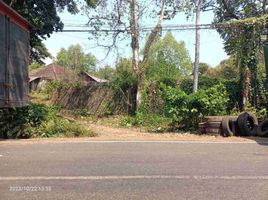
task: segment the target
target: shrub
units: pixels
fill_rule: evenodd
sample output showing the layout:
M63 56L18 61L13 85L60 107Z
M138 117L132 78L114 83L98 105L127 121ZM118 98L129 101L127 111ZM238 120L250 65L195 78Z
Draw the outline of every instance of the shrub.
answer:
M168 86L162 85L163 98L165 99L166 103L166 111L171 115L173 124L174 126L178 126L188 130L197 127L198 122L200 122L204 116L209 115L222 115L226 114L226 110L228 101L228 96L225 87L221 84L210 88L206 90L201 89L197 93L187 94L179 88L173 88Z
M7 108L5 109L1 109L0 112L0 138L26 138L30 137L28 133L25 131L28 125L29 120L27 116L29 115L29 112L28 108L19 108L15 109L11 108Z
M57 115L59 108L54 106L48 106L40 104L30 104L30 106L22 108L11 109L7 109L1 110L0 115L0 137L5 138L19 138L42 137L46 137L65 136L69 137L88 136L95 136L96 134L89 130L83 128L76 124L73 124Z
M221 78L216 77L200 76L198 85L199 89L208 89L217 85L224 83L225 80ZM183 79L180 84L180 87L185 93L190 94L192 93L193 89L193 80L189 78L185 78L187 79Z
M86 137L84 136L91 137L96 136L96 135L93 131L83 128L76 124L73 124L66 120L58 117L54 117L56 118L46 121L42 122L42 123L39 127L30 129L32 137Z

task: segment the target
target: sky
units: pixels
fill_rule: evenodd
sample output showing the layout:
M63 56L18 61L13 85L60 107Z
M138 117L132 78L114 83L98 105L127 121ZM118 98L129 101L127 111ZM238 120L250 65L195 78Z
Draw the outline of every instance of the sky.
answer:
M44 41L44 43L54 58L57 54L61 48L67 48L71 45L80 44L86 53L92 53L99 60L98 67L102 67L106 65L114 66L114 64L118 57L131 57L130 41L128 40L121 41L117 49L117 53L113 52L106 57L107 50L100 47L96 47L95 40L89 39L90 35L87 33L73 33L60 32L56 33L53 33L50 38ZM223 60L227 58L227 56L223 48L223 42L218 33L214 30L201 30L201 37L200 62L204 62L207 63L213 67L217 65ZM193 30L180 31L172 31L173 36L179 41L184 41L187 49L192 60L194 62L195 46L195 31ZM67 12L59 13L60 18L65 25L65 29L76 29L70 26L76 25L87 24L87 17L81 13L76 15L72 15ZM185 14L180 14L173 19L169 21L164 22L163 26L168 25L194 24L194 17L190 17L187 21ZM208 24L212 22L213 18L213 12L206 12L201 14L201 24ZM152 20L147 20L145 25L151 27L155 26ZM53 61L49 58L45 60L45 64L49 64ZM140 45L143 48L145 38L144 37ZM165 33L162 34L164 37Z

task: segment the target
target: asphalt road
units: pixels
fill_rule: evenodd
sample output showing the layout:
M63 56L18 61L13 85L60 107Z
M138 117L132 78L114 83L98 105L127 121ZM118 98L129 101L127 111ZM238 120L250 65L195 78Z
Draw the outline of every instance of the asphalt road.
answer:
M82 199L125 200L140 200L144 199L161 200L198 199L196 200L221 199L227 200L234 199L257 199L268 200L268 144L244 143L213 143L191 142L72 142L52 142L30 143L26 142L16 143L0 141L0 200L6 200L59 199L71 199L78 200Z

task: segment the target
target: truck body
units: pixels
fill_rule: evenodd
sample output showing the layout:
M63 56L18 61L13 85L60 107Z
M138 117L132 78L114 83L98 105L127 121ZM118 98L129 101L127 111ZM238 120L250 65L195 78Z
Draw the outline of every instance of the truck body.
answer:
M30 43L29 45L30 37L30 24L21 16L18 13L1 1L0 2L0 108L23 107L28 105L29 101L28 92L29 88L28 83L29 83L28 70L29 59Z

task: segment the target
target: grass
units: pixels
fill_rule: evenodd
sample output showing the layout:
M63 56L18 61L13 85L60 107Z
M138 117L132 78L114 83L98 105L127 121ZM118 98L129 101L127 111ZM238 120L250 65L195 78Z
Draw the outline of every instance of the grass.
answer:
M94 131L86 129L85 130L85 126L80 123L82 121L88 124L92 123L105 126L107 127L118 128L126 127L124 128L138 128L147 132L161 133L170 130L169 125L171 123L171 119L157 115L149 114L138 114L135 116L120 115L104 117L98 117L89 115L86 109L78 110L68 110L60 109L60 115L63 116L63 119L51 117L55 119L49 121L44 124L37 130L33 130L35 137L93 137L97 135ZM48 98L45 94L36 92L32 94L32 101L35 102L50 105L51 103ZM67 120L65 120L69 118L73 118L72 123ZM53 114L56 115L56 113Z
M57 117L42 123L40 126L31 129L31 135L34 137L94 137L98 135L93 131L89 129L87 129L83 127L77 123L72 123L65 119L63 119L59 117Z
M79 124L78 122L69 120L59 114L60 108L56 106L46 103L47 99L43 94L35 93L34 95L34 99L28 107L19 108L13 109L7 109L0 113L0 137L7 138L28 138L51 137L94 137L98 135L95 132Z

